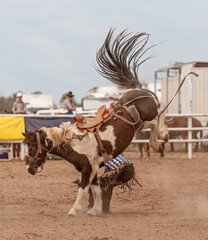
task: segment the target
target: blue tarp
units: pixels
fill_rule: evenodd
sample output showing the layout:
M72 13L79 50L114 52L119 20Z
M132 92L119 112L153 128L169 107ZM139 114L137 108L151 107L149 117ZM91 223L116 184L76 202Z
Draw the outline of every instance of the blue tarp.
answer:
M32 131L33 131L42 127L58 127L61 123L71 121L69 122L73 123L73 119L71 118L59 118L53 117L49 118L35 117L29 118L31 117L25 117L25 121L26 129Z

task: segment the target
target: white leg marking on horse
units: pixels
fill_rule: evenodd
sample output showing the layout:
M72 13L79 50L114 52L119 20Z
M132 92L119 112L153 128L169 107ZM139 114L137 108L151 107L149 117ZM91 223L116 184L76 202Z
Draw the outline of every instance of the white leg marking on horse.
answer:
M26 144L24 147L24 149L25 155L29 155L28 145Z
M39 166L37 169L36 173L38 173L42 171L42 166Z
M26 145L24 146L25 156L28 156L29 155L28 146ZM28 170L29 169L29 165L30 164L26 165L26 169Z
M92 166L92 171L90 175L89 181L91 184L92 181L99 169L99 163L98 165L99 160L93 162L95 163L90 165Z
M75 202L73 206L68 213L69 215L73 215L74 216L78 214L82 211L83 207L83 202L85 195L87 195L89 188L89 186L87 186L83 189L80 187L78 190L78 195Z
M46 138L45 140L45 144L48 148L48 142Z
M96 216L98 216L102 214L102 203L101 190L99 185L91 185L91 188L94 199L94 204L93 208L88 211L88 214Z

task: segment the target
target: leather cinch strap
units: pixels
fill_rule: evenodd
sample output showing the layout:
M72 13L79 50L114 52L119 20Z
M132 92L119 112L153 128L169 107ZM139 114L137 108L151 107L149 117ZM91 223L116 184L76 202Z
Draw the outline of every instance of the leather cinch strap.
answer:
M116 112L112 113L112 117L113 116L125 122L133 127L134 133L135 131L135 125L139 123L141 120L138 110L137 112L136 110L137 118L136 122L129 121L129 120L122 116L117 113L120 113L120 111L118 111L115 113ZM132 117L129 111L126 110L128 109L125 109L131 117ZM141 124L142 126L143 128L143 124Z
M102 141L99 134L97 130L94 132L94 135L98 144L100 150L103 157L104 163L105 164L111 160L109 156L103 146Z

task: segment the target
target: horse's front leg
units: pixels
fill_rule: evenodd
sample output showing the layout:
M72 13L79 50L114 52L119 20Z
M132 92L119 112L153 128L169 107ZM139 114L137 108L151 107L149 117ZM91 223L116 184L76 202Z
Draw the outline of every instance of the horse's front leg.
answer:
M92 181L91 188L92 193L93 195L94 203L93 207L89 210L88 211L87 213L91 215L96 215L98 216L102 214L102 192L100 186L97 181L97 176L96 174Z
M90 178L92 170L90 166L89 166L84 169L83 169L82 173L81 184L78 190L78 194L75 202L73 206L67 214L75 216L79 214L83 211L83 206L85 197L88 193L90 185Z

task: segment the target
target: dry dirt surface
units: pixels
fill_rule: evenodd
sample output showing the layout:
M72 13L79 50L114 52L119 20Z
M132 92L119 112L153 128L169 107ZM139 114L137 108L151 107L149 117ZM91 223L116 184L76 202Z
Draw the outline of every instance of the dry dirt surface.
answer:
M0 162L0 179L1 183L0 206L0 240L36 239L65 240L75 240L79 239L88 240L96 240L151 239L175 239L194 239L198 240L203 239L208 239L208 153L194 153L192 160L187 159L187 154L181 152L177 153L167 153L164 159L159 158L157 154L152 154L151 160L146 159L140 160L138 153L132 152L125 152L124 155L134 163L137 175L143 188L134 185L132 192L124 192L119 187L115 187L111 204L111 213L97 217L88 216L84 214L74 217L68 216L68 212L75 200L77 195L77 187L71 182L77 178L80 178L80 174L75 170L73 166L64 160L48 160L42 172L34 176L30 175L26 170L24 162L20 161Z

